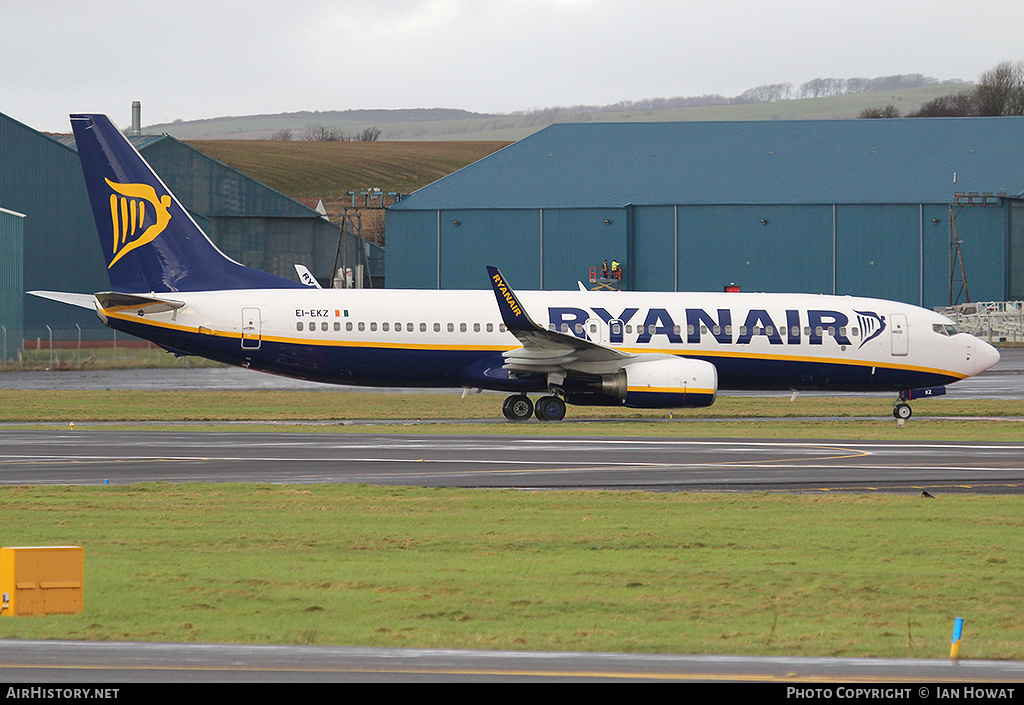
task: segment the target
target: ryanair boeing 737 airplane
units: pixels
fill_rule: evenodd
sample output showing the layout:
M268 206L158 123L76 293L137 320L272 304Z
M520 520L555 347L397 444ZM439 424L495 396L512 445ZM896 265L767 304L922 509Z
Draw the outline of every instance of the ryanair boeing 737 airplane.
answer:
M71 120L113 291L91 294L35 291L35 295L95 310L107 326L156 343L168 351L307 380L350 385L484 389L510 392L502 408L507 419L557 421L564 417L566 404L672 408L711 406L719 389L891 391L897 394L893 415L908 419L911 399L945 393L944 386L988 369L1000 359L994 347L961 331L946 317L912 305L859 297L797 294L597 292L515 292L496 267L487 268L492 291L370 290L322 289L245 267L221 253L130 143L104 115L72 115Z

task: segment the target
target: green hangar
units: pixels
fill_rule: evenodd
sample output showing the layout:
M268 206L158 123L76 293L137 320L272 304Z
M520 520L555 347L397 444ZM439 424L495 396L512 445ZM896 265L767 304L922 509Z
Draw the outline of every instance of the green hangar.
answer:
M814 121L555 124L407 196L388 210L386 277L388 288L487 288L485 264L497 265L517 289L593 289L592 273L614 259L622 263L621 289L663 291L720 291L733 284L745 291L827 293L873 296L933 307L956 303L1024 298L1024 118L883 119Z

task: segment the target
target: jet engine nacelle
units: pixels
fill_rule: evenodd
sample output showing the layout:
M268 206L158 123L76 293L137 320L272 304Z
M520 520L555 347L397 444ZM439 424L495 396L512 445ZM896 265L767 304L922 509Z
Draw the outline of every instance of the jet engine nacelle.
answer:
M706 361L676 357L639 361L625 366L625 388L624 405L635 408L674 408L711 406L716 398L718 382L716 366Z

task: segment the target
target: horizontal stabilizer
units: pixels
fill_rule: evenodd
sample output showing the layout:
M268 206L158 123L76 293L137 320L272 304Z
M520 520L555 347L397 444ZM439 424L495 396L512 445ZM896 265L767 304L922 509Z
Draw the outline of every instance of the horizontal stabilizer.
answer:
M28 294L42 298L91 310L96 310L96 299L94 295L90 294L86 294L63 292L37 290L27 292Z
M112 292L95 293L95 298L104 310L115 308L121 310L129 310L146 314L161 313L178 309L184 306L184 302L137 295Z

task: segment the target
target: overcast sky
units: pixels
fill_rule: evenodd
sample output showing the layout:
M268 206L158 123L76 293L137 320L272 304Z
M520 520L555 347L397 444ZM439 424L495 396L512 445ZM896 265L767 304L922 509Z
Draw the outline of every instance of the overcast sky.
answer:
M93 0L0 0L0 112L39 130L67 132L69 112L104 112L123 128L129 125L131 101L142 101L143 125L222 116L321 110L440 107L492 112L704 94L736 95L763 83L803 83L815 77L852 78L917 73L936 78L974 80L1000 62L1024 60L1024 1L994 0L979 4L939 0L379 0L176 0L172 2Z

